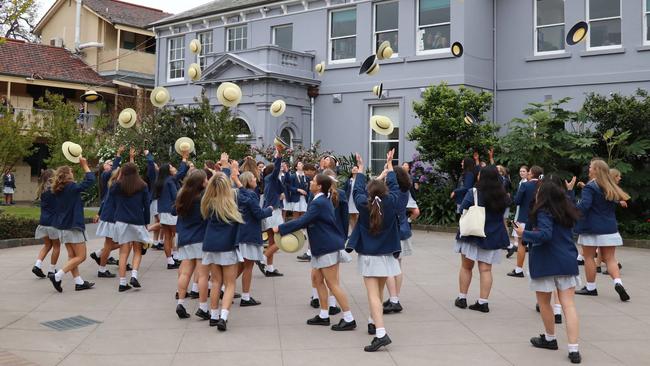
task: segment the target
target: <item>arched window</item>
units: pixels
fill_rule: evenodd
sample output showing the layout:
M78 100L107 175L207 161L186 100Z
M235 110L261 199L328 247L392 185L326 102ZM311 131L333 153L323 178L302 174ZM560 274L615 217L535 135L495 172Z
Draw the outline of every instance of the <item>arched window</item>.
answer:
M252 134L250 128L246 122L246 121L241 118L235 118L234 120L236 127L236 135L239 140L246 140L250 139Z
M289 128L287 127L282 130L280 136L284 142L285 141L288 144L290 148L293 148L293 131Z

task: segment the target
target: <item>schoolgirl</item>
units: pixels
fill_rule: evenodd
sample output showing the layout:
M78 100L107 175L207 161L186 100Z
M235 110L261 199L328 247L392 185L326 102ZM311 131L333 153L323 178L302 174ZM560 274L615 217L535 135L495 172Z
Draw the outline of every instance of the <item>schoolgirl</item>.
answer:
M527 181L519 185L519 188L515 195L514 202L517 206L517 217L515 221L517 225L525 227L528 220L529 212L534 201L539 179L543 174L543 168L533 165L529 171ZM523 268L527 249L523 244L522 238L515 234L518 240L516 268L507 274L508 276L522 278L524 277Z
M156 225L149 229L153 232L153 239L154 243L153 248L159 250L164 250L164 238L160 229L160 219L158 211L158 202L157 198L154 198L155 192L155 185L157 180L158 170L159 169L152 154L148 150L144 150L144 153L147 164L146 171L146 181L148 186L150 197L150 213L152 216L152 220Z
M295 184L293 181L293 176L288 168L288 164L283 161L281 164L281 171L279 177L280 181L282 185L282 216L284 221L286 221L286 216L288 212L293 211L293 202L291 198L292 194L291 192L292 188Z
M107 183L106 188L108 191L104 196L100 206L96 236L105 238L103 248L99 251L99 257L95 251L91 256L99 265L97 276L100 278L113 278L117 276L106 269L110 252L115 249L119 249L119 244L114 241L115 219L115 195L110 195L110 188L117 179L119 172L119 168L113 170L110 178Z
M343 228L338 225L333 204L327 195L331 194L334 201L338 201L338 192L332 189L332 178L324 174L318 174L310 183L310 192L315 196L308 205L307 212L301 217L273 228L273 232L286 235L297 230L306 228L308 233L312 252L311 267L316 270L315 277L315 283L320 298L328 297L328 287L343 309L343 317L338 324L332 325L331 329L335 331L348 331L356 328L356 323L350 310L348 299L339 282L339 263L344 260L341 252L345 244L345 236L343 232ZM329 310L326 304L322 301L319 314L307 320L308 325L330 326Z
M357 165L359 170L353 189L353 196L355 204L359 211L359 220L348 240L347 251L355 250L358 254L358 270L363 277L367 292L370 314L368 321L368 333L375 336L370 345L364 347L364 351L373 352L392 343L386 331L383 319L382 294L387 278L401 274L398 258L400 250L399 225L397 217L397 208L399 197L399 189L392 166L394 149L387 153L387 166L386 182L376 179L371 181L366 185L366 178L363 172L363 161L360 155L356 154Z
M469 306L469 309L486 313L489 312L488 299L492 285L492 265L500 262L501 249L505 249L509 242L507 230L503 222L503 215L510 202L502 185L496 167L491 165L481 169L477 180L476 188L469 190L466 194L460 206L461 210L467 209L476 204L485 207L485 220L484 229L485 237L469 236L460 236L460 231L456 236L455 252L461 253L461 265L459 273L459 295L455 301L455 306L463 309L467 308L467 293L471 282L474 263L478 262L480 277L480 295L475 304Z
M523 184L527 182L528 180L529 169L527 165L522 165L519 170L520 181L519 181L517 190L519 190ZM516 232L513 228L511 236L515 239L515 243L511 242L509 246L507 251L506 258L510 258L518 249L518 241ZM514 219L517 223L520 210L520 206L517 204Z
M234 167L231 174L231 179L238 188L237 204L243 220L243 222L240 226L237 235L237 246L244 260L238 271L238 276L242 275L242 293L240 302L240 306L255 306L262 303L251 297L250 293L252 278L252 272L255 262L264 261L263 248L263 242L261 232L262 224L262 220L271 216L273 212L273 207L260 208L258 195L255 190L257 186L257 182L252 172L243 172L240 176L238 169Z
M42 262L50 251L52 250L48 275L53 275L55 271L55 267L60 254L60 243L59 239L60 233L53 225L56 213L56 200L54 195L51 190L52 179L54 174L53 169L46 169L41 174L40 180L37 193L40 203L40 213L39 224L35 233L35 239L44 239L44 244L39 253L31 272L41 279L46 277L42 270Z
M408 202L406 206L407 210L407 218L409 223L416 219L420 215L420 211L415 198L416 198L420 183L415 180L411 174L411 162L403 162L402 167L405 170L412 182L412 184L409 190L409 197Z
M199 296L199 308L195 315L205 320L210 318L207 301L208 293L208 271L201 263L203 255L203 239L205 238L206 222L202 217L200 207L203 194L208 182L206 172L202 170L196 170L188 175L178 193L173 210L174 214L178 216L177 225L179 258L181 262L178 279L178 302L176 308L176 313L181 319L190 317L185 308L184 301L187 293L187 289L193 273L198 269L198 280L197 289Z
M301 161L297 161L294 167L295 171L292 178L292 183L290 197L291 205L292 203L293 219L297 218L303 215L307 209L307 198L309 190L310 182L303 169L304 165Z
M189 155L189 151L185 151L182 156L182 160L178 172L174 166L169 163L165 163L160 166L154 189L154 193L153 197L157 202L157 209L160 219L161 232L164 238L164 249L167 260L167 269L176 269L180 266L180 262L174 259L172 255L173 244L173 240L176 233L176 227L177 217L172 214L172 207L176 199L177 192L181 181L187 173L188 169L187 160Z
M589 175L590 181L583 187L581 199L577 206L582 214L575 231L579 234L578 243L582 245L583 249L586 282L586 286L576 292L576 294L594 296L598 295L595 282L596 270L594 260L596 249L600 251L602 261L606 263L608 273L614 282L614 288L622 301L627 301L631 298L623 286L617 261L615 255L615 248L624 244L618 230L615 210L618 205L625 205L630 196L619 187L609 174L609 167L606 162L600 159L593 159L589 167Z
M14 175L10 169L3 175L3 190L5 202L5 205L14 205L13 197L16 187L16 180Z
M213 289L220 289L224 285L221 311L218 310L220 292L213 290L210 296L210 326L217 326L219 331L226 331L229 312L234 296L239 264L243 259L236 246L239 227L243 220L235 199L236 191L232 189L230 180L223 172L216 172L208 183L206 190L201 201L201 215L207 222L203 246L202 264L208 266Z
M68 254L68 262L53 275L49 277L54 287L58 292L62 292L62 279L65 273L71 272L74 278L76 292L94 287L94 283L83 280L79 272L78 266L86 260L86 242L83 204L81 193L91 187L95 181L95 175L90 171L86 158L80 157L79 164L85 173L84 180L80 183L75 183L72 169L68 166L61 166L55 172L51 189L55 197L55 218L52 225L60 232L59 241L66 246Z
M99 175L99 194L100 202L104 202L103 201L105 197L108 192L108 182L110 179L113 172L120 166L121 160L121 154L125 151L125 146L120 145L113 160L106 160L102 165L102 170Z
M281 208L281 202L280 197L283 191L282 185L279 178L281 166L281 154L277 147L273 164L267 165L264 169L263 177L264 183L264 202L263 207L273 206L273 212L271 216L265 219L262 224L262 230L267 231L269 244L264 254L266 260L258 262L258 266L266 277L274 277L283 276L273 265L273 255L279 249L274 240L272 229L277 226L283 223Z
M477 166L474 160L470 158L466 158L461 161L461 167L463 171L461 178L458 183L458 188L454 189L451 194L450 197L455 200L457 207L457 213L459 214L463 212L460 206L466 194L474 185L476 177Z
M359 216L359 212L354 202L352 194L353 189L356 177L359 172L359 168L356 165L351 168L351 174L349 178L346 182L344 187L345 195L348 200L349 218L349 226L352 231L356 225Z
M309 163L303 165L303 170L307 184L308 184L305 199L307 203L310 202L313 197L312 193L310 192L308 188L311 180L313 180L317 173L317 169L315 165ZM319 308L320 306L318 294L316 289L312 287L312 296L310 304L314 308ZM297 256L298 261L305 262L311 261L311 251L308 247L305 253L301 255Z
M579 273L576 260L577 250L573 241L572 230L579 217L580 213L566 195L562 180L552 176L544 178L538 189L534 206L530 215L529 226L534 230L525 230L523 226L515 227L517 234L530 244L529 256L530 288L535 291L545 329L545 333L530 340L534 347L554 350L558 349L555 331L554 315L551 306L551 295L556 289L566 320L566 326L568 342L569 358L572 363L581 363L581 356L578 350L578 320L576 308L574 302L574 291L579 281L577 277Z

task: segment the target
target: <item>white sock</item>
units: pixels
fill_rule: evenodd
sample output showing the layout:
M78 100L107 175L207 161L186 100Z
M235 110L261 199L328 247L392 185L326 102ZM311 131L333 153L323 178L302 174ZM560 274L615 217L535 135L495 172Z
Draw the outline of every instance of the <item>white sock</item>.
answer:
M212 281L209 281L208 284L208 289L211 290L212 288Z
M552 341L556 339L556 336L554 335L550 335L547 333L545 333L545 337L547 341Z
M106 268L105 266L99 266L98 268L98 272L103 273L105 273L107 269Z
M523 272L523 268L521 267L516 267L515 269L515 273L521 273Z
M210 309L210 318L213 319L219 319L219 309Z
M175 264L175 262L173 258L174 257L167 257L167 264L171 264L171 265Z
M241 299L245 301L249 301L250 299L250 293L242 293Z
M385 336L386 335L386 331L385 328L376 328L376 336L377 338L381 338Z
M578 346L580 345L576 344L568 344L568 349L569 353L574 352L578 352Z
M74 281L76 285L83 285L84 283L84 281L81 276L78 276L74 278Z
M328 310L325 310L321 309L319 315L320 318L323 319L329 318L329 314Z
M352 314L351 311L346 311L344 312L343 313L343 317L346 322L351 322L355 319L354 318Z
M55 273L55 281L61 281L63 276L64 276L64 274L63 270L60 270Z
M620 284L622 286L623 284L621 278L616 278L615 280L614 278L614 282L615 286L616 284Z
M191 291L193 292L197 292L199 291L198 287L198 283L194 282L192 284Z
M389 300L390 302L395 304L399 303L399 297L397 296L391 296Z
M328 306L331 307L336 307L336 298L333 296L329 296L328 299Z
M479 297L478 302L480 305L485 304L489 303L488 302L488 300L486 299L480 298Z
M134 268L131 272L131 276L132 278L136 278L137 280L138 276L138 271L135 269Z
M126 286L127 282L125 277L120 277L119 280L119 285L122 286Z
M514 247L515 247L514 243L510 242L509 247L508 245L508 249L510 249Z
M222 284L221 289L222 292L225 292L225 285Z
M274 272L275 269L273 265L266 265L265 268L266 271L269 272Z
M467 298L467 294L465 293L459 293L458 298L461 299L465 299Z
M204 311L207 312L208 310L208 303L206 302L204 303L199 303L199 308Z
M577 260L580 261L584 261L584 259L583 255L579 254L577 257Z
M172 257L173 259L177 259L178 255L178 252L176 251L172 251Z
M312 299L319 299L319 297L318 292L316 288L312 288Z
M369 316L368 320L368 324L374 324L374 321L371 316L370 318Z
M55 264L50 264L49 267L48 272L55 272Z
M185 299L183 298L178 297L180 298L177 300L177 304L182 305L184 304Z
M227 321L229 313L229 310L223 309L221 311L221 319L223 319Z
M557 315L562 313L562 308L561 304L554 304L553 307L553 311L554 315Z
M587 282L586 285L587 290L592 291L596 289L596 284L594 281L593 283Z
M39 268L41 268L42 264L42 260L38 259L37 259L35 263L35 266Z
M307 255L311 256L311 252L309 248L306 253L307 253Z

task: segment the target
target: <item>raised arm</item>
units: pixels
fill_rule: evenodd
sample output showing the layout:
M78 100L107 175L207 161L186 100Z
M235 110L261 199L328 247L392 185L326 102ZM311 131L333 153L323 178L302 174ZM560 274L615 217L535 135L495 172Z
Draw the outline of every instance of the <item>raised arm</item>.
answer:
M305 228L311 223L315 221L319 214L320 209L318 204L315 204L313 200L308 206L306 213L300 217L296 219L291 220L286 223L282 224L278 227L278 231L281 235L285 235L289 233L293 232L299 229ZM276 232L276 230L273 231Z
M87 160L81 156L80 160L80 164L85 173L83 181L75 186L77 191L79 192L84 191L91 187L95 182L95 177L94 173L91 172L88 166Z

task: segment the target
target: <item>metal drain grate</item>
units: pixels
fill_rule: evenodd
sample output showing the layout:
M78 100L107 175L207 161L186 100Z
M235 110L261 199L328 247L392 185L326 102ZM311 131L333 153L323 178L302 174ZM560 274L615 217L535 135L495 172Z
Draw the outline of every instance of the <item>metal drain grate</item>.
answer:
M0 351L0 366L36 366L36 364L24 359L19 357L12 353L4 351Z
M58 331L63 331L81 328L87 326L95 324L102 323L101 322L87 318L83 316L76 316L57 320L40 323L43 325Z

